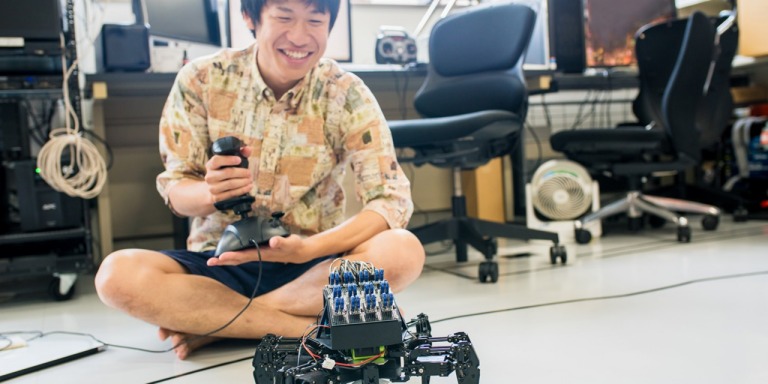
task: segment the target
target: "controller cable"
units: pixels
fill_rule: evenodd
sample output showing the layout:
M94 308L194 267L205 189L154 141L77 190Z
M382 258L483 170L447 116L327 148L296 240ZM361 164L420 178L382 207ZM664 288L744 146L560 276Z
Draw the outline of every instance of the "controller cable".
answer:
M621 298L625 298L658 292L695 284L714 281L743 278L764 275L768 275L768 270L736 274L715 276L690 280L679 283L649 289L645 290L613 295L574 299L522 306L460 315L434 320L430 320L430 324L434 324L444 322L460 319L521 310L576 303L592 301L596 301ZM170 380L186 375L235 363L253 358L253 355L204 368L155 381L147 384L159 383ZM311 334L311 329L308 334Z
M735 274L715 276L690 280L679 283L643 290L620 294L582 298L527 305L488 311L478 312L448 317L429 321L433 324L466 318L530 309L585 302L624 298L643 295L701 283L758 276L763 275L768 275L768 270ZM108 346L151 353L163 353L168 352L189 341L183 341L166 350L153 350L106 343L90 334L83 333L58 331L48 332L0 332L0 341L7 341L8 345L0 347L0 352L9 347L11 343L8 336L15 334L35 334L29 341L49 335L58 334L85 336ZM248 302L240 312L231 320L224 325L212 331L197 337L204 337L209 336L224 329L235 321L250 305L254 297L260 281L262 269L261 265L262 261L260 251L257 245L257 250L259 257L259 272L256 286ZM253 355L246 357L240 358L155 381L147 384L159 383L184 376L251 359Z
M172 351L181 346L195 340L213 335L223 330L229 326L243 314L250 306L257 293L262 277L263 263L259 245L251 239L251 244L256 247L258 258L258 271L256 283L250 296L247 302L237 314L225 324L213 330L200 335L194 335L183 340L169 348L161 350L155 350L109 343L105 342L90 334L86 333L62 331L40 332L42 331L24 331L0 332L0 342L6 341L7 345L0 344L0 352L10 348L13 343L8 335L29 334L35 335L24 341L28 342L50 335L63 335L84 336L89 338L108 347L118 348L150 353L166 353Z
M663 291L690 285L707 282L715 281L750 277L762 275L768 275L768 270L727 275L722 275L703 278L690 280L679 283L638 291L620 294L612 295L581 298L528 305L467 314L448 317L436 320L431 320L430 323L432 324L466 318L507 312L568 304L595 301L599 301L612 299L625 298Z

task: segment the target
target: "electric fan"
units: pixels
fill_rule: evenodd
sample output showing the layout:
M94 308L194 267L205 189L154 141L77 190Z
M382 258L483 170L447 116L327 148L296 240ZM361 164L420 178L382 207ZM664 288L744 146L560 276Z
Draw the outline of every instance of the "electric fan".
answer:
M531 181L527 186L526 196L527 224L529 228L553 231L557 232L561 242L567 243L575 241L574 221L590 211L595 212L599 207L599 189L597 184L590 176L584 167L572 161L563 159L548 160L536 170ZM588 223L590 232L595 236L601 236L600 220Z

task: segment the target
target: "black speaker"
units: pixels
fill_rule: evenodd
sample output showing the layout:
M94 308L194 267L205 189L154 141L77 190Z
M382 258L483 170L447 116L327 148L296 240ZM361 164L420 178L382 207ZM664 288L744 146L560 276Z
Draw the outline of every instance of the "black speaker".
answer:
M143 72L151 66L150 55L149 32L148 26L139 24L130 25L104 24L96 43L96 61L99 72L114 72L118 71L131 72Z
M5 180L8 216L8 225L18 227L23 232L76 227L82 224L83 214L83 203L82 199L71 197L55 190L46 183L37 172L35 159L8 161L3 163Z
M550 0L549 4L552 46L553 52L556 62L557 70L566 73L583 73L586 68L586 54L584 24L584 5L582 0Z
M6 99L0 98L0 158L4 160L11 160L28 158L30 153L28 119L26 108L24 108L24 104L15 99Z

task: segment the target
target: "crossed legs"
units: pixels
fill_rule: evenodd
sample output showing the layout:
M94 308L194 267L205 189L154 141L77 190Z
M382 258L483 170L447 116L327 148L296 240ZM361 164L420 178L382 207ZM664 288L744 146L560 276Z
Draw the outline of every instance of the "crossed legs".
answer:
M297 279L275 290L254 299L245 312L227 327L207 338L193 338L192 335L204 335L224 325L237 315L248 302L248 298L210 278L188 274L180 264L159 252L135 249L115 251L105 259L96 276L96 286L99 297L106 304L159 327L159 334L162 339L170 337L174 346L189 338L190 343L183 343L175 350L178 357L184 359L193 349L219 338L260 338L269 333L298 338L315 321L322 308L321 288L327 283L330 260L319 263ZM395 292L401 291L420 275L424 261L424 250L416 237L406 230L388 230L377 235L350 251L344 258L373 263L376 267L385 269L387 279Z

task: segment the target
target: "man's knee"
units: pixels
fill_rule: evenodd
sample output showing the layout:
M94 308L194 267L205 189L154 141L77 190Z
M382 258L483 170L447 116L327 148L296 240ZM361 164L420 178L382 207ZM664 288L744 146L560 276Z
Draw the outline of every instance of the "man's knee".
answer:
M141 293L143 287L147 282L147 269L152 268L152 263L147 263L145 251L128 249L114 252L108 256L101 264L95 278L95 285L98 296L104 303L116 308L125 308L131 305Z
M390 265L390 269L394 269L387 278L396 290L401 290L418 278L422 271L425 260L425 252L423 246L416 236L404 229L395 229L384 232L379 244L387 244L381 248L386 249L386 254L380 256L395 261Z
M413 265L423 266L425 259L425 251L423 246L416 236L410 231L403 229L397 229L389 231L393 237L393 244L397 244L397 247L405 254L407 259L406 262Z

